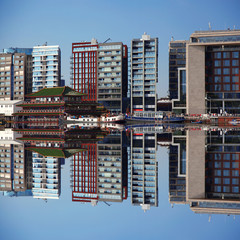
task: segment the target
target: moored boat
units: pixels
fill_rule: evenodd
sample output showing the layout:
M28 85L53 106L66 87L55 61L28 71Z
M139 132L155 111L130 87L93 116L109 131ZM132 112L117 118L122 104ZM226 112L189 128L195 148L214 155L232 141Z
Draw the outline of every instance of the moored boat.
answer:
M68 116L66 120L71 122L71 121L83 123L89 122L92 123L123 123L125 120L125 115L122 114L116 115L105 114L99 117L85 116L75 117L77 116Z
M168 123L177 122L181 122L185 121L185 118L181 116L177 116L170 114L167 115L162 112L145 111L141 111L141 112L134 113L133 115L126 115L126 120L129 121L141 122L160 123Z

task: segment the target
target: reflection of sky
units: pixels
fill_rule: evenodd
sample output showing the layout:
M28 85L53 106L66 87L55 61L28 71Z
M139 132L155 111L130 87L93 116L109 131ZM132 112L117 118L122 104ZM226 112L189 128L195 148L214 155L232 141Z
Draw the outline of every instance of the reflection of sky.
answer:
M144 213L140 206L131 206L131 199L126 200L121 203L111 203L110 207L100 201L97 206L93 207L89 204L74 203L71 198L72 194L70 187L70 161L66 159L66 163L62 168L62 179L61 183L62 187L61 195L59 200L48 200L47 203L42 200L34 199L31 197L0 197L0 223L1 239L5 239L9 240L22 239L26 240L31 239L74 239L75 236L78 239L150 239L175 239L184 237L184 239L227 239L238 239L236 236L239 229L240 215L234 221L232 216L228 217L225 215L212 215L211 222L208 222L209 215L205 214L195 214L190 210L189 205L176 205L172 208L168 200L168 148L158 147L157 158L159 163L158 168L159 183L158 187L159 193L159 207L152 207L148 212Z

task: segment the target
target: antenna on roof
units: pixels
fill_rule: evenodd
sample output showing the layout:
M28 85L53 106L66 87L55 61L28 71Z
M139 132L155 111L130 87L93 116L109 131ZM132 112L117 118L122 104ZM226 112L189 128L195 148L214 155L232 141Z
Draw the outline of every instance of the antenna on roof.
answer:
M172 41L174 41L174 37L172 35L171 40Z
M213 30L211 28L211 23L210 22L208 23L209 27L209 31Z
M102 43L105 43L107 42L112 39L109 38Z

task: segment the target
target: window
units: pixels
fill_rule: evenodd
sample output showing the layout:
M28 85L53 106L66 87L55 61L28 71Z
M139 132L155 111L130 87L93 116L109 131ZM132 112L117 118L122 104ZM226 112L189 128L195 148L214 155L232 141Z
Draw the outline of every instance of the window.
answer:
M232 68L232 74L239 74L239 69L237 68Z
M232 168L234 168L238 169L239 167L239 162L232 162Z
M221 52L218 52L214 53L214 58L220 59L221 57Z
M230 69L228 68L224 68L223 70L223 74L226 75L230 74Z
M230 183L230 179L228 178L224 178L223 180L223 184L225 184L229 185Z
M237 170L232 170L232 176L239 177L239 171Z
M215 68L216 67L220 67L221 65L221 61L219 60L215 60L214 63Z
M239 85L233 84L232 85L232 90L238 91L239 89Z
M239 60L232 60L232 66L239 66Z
M226 168L230 168L230 162L223 162L223 167Z
M221 178L214 178L214 183L217 184L221 184Z
M223 176L230 176L230 171L228 170L223 170Z
M230 60L224 60L223 62L223 66L225 66L229 67L230 65Z
M239 81L239 76L232 76L232 82L234 83L238 83Z
M220 75L221 73L221 68L216 68L215 67L214 72L216 75Z
M230 81L230 76L224 76L223 79L224 84L225 83L229 83Z
M223 52L223 58L230 58L230 52Z
M232 52L232 58L239 58L239 52Z
M215 76L214 79L215 84L216 83L220 83L221 81L221 77L219 76Z

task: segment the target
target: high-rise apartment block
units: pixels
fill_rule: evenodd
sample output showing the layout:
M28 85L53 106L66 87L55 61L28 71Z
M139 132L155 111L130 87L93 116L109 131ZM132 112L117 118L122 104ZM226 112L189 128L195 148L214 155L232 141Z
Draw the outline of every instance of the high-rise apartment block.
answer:
M215 113L221 113L225 112L235 114L240 114L239 104L240 106L240 79L239 75L240 67L239 63L240 59L240 30L221 30L219 31L198 31L192 34L189 41L170 41L169 60L169 87L170 95L173 100L173 110L180 113L194 114ZM186 44L186 67L184 67L184 54L185 48L184 44ZM185 89L185 77L186 79L186 92ZM177 60L180 56L182 60Z
M156 103L157 99L156 84L158 81L158 38L152 38L148 35L144 34L141 39L133 39L131 47L131 113L135 113L136 115L141 114L142 111L157 111L157 105Z
M50 46L45 45L41 46L34 46L32 55L33 61L33 75L32 88L32 92L36 92L42 89L43 88L47 87L47 88L60 86L61 81L61 52L59 46Z
M105 106L111 113L117 113L126 112L127 83L127 46L120 42L114 43L98 43L95 38L90 42L73 43L72 46L71 69L72 81L71 83L73 88L79 92L87 94L84 100L87 101L97 101Z
M24 100L25 94L31 93L32 83L32 49L24 48L10 48L8 49L3 49L3 51L0 55L0 100Z
M94 39L90 42L72 43L71 69L71 84L72 88L79 92L87 94L88 95L82 99L85 101L97 101L97 56L98 42Z

